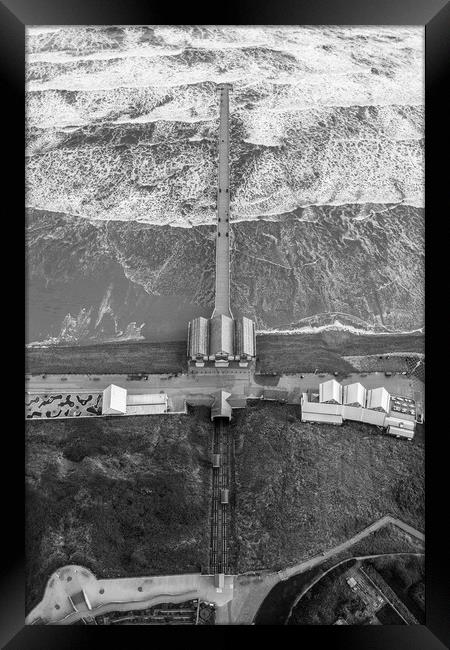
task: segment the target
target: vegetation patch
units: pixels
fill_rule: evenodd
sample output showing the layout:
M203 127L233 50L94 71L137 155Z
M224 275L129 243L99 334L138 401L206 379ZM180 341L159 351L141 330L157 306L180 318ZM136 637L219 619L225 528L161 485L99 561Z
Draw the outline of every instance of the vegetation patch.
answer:
M208 408L196 408L187 416L160 416L117 418L101 418L94 420L65 420L49 422L30 421L26 422L26 608L29 612L42 597L46 582L52 572L62 565L78 563L89 568L100 578L197 572L207 563L209 540L210 476L208 459L211 430Z
M425 623L425 569L424 556L390 556L372 559L368 562L374 567L409 610L417 619L421 623Z
M279 570L325 551L343 542L384 515L393 515L420 530L424 529L424 442L410 443L384 435L375 427L355 422L347 422L342 426L300 422L300 408L296 406L268 404L255 401L237 415L234 426L236 443L236 524L237 572L243 572L262 569ZM402 483L408 483L408 488L401 488Z

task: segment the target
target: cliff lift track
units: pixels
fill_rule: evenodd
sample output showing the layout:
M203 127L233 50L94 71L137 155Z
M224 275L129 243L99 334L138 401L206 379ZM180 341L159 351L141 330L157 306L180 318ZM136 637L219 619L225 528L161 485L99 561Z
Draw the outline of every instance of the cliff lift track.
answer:
M220 454L220 466L212 468L212 497L211 520L210 555L209 574L229 573L229 531L231 522L230 511L230 504L221 502L222 490L229 490L231 482L232 435L227 421L222 418L217 418L214 423L214 431L212 445L212 454Z

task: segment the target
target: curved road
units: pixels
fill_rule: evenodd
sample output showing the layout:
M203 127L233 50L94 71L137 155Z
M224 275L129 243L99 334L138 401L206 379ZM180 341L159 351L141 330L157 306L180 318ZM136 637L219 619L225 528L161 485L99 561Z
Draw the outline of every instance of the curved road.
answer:
M279 582L287 579L297 574L302 573L321 564L326 560L345 550L374 532L389 524L393 524L408 534L421 541L425 541L425 535L402 521L388 515L381 518L341 544L320 555L278 572L271 572L261 575L244 575L236 576L234 582L234 593L233 600L224 607L219 607L216 611L216 624L252 624L263 601L273 587Z
M345 542L322 554L311 559L278 572L280 579L285 580L297 574L313 568L327 559L348 548L384 526L392 524L400 528L410 535L425 542L425 535L402 521L388 515L383 517L361 531Z
M424 553L412 552L399 552L397 553L388 553L353 557L347 558L341 560L318 576L302 590L300 594L296 598L291 607L285 622L285 625L287 625L293 611L305 594L309 591L329 573L334 570L343 563L353 560L361 561L371 559L383 557L406 556L424 556Z

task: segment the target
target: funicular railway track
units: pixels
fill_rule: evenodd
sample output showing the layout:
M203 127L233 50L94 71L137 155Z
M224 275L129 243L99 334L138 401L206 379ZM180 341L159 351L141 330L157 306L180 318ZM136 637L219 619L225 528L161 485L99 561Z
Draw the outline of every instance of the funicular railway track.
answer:
M214 425L212 451L213 455L219 455L219 466L212 468L213 475L212 480L211 538L210 545L210 554L209 573L214 574L222 573L227 574L229 570L229 539L230 517L228 498L226 498L227 503L223 503L225 491L229 492L231 480L231 466L232 438L227 421L222 418L216 418Z

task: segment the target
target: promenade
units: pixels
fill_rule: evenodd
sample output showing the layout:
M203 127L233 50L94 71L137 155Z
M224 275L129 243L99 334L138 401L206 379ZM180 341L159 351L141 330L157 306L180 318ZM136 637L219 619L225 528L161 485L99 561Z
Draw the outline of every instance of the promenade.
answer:
M208 602L215 602L220 608L233 598L233 576L225 576L224 588L219 592L214 585L214 576L195 574L109 579L99 579L88 569L75 565L68 565L60 569L49 577L42 601L26 616L25 623L30 624L39 619L54 624L71 624L87 616L96 616L112 611L124 611L145 609L159 603L179 603L187 600L198 599ZM84 593L83 603L79 604L80 599L75 597L76 609L68 597L74 598L80 591Z
M126 388L129 394L167 393L175 411L180 410L184 399L188 404L211 406L215 393L221 389L231 393L233 397L253 398L257 399L263 397L265 389L287 391L287 402L300 405L301 393L309 388L317 390L320 383L335 376L328 374L316 374L312 373L281 375L266 382L264 376L253 375L249 370L228 368L222 370L216 369L212 372L195 372L177 375L160 374L148 375L146 379L137 380L129 379L128 375L116 374L94 375L71 374L63 375L43 375L27 376L24 389L28 395L76 392L98 392L113 384ZM372 373L354 373L341 380L343 386L357 381L367 388L385 387L391 394L414 398L416 392L424 401L424 384L420 380L403 375L394 375L388 378L381 371Z

